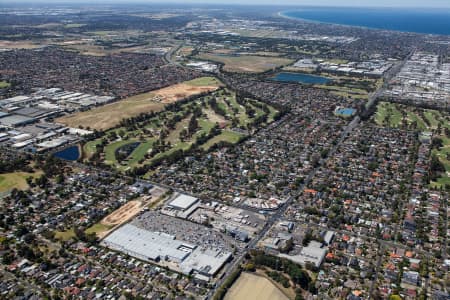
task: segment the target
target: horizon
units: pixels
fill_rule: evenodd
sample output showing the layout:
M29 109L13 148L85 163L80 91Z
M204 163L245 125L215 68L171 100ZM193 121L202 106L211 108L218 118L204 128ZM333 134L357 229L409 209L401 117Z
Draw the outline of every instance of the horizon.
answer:
M450 2L443 0L432 0L425 3L420 0L406 1L400 0L394 1L384 0L374 1L370 0L363 3L359 1L349 0L340 1L340 3L330 0L318 0L314 1L310 0L301 1L291 0L282 0L279 4L275 4L270 0L248 0L244 2L237 0L220 0L216 1L194 0L189 0L181 2L180 0L169 0L162 2L159 0L134 0L130 1L122 0L100 0L95 3L85 0L32 0L15 0L13 1L1 1L0 6L11 5L41 4L56 5L84 5L89 4L94 6L99 5L147 5L182 5L186 6L193 5L233 6L254 6L277 7L317 7L348 8L400 8L413 9L417 8L440 9L450 9Z

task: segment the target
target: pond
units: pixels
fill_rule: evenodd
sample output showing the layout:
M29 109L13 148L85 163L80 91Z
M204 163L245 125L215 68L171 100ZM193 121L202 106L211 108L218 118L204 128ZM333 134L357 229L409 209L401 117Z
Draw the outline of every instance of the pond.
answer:
M349 117L355 114L356 112L356 110L352 108L338 108L340 109L336 109L335 113L340 116L347 117Z
M331 79L326 77L308 74L300 73L284 72L280 72L273 77L272 80L282 82L296 82L306 84L324 84L328 83L332 81Z
M79 148L78 145L77 145L65 149L58 152L54 153L54 156L58 158L70 161L76 161L80 156Z
M115 157L118 162L120 162L126 159L140 144L140 142L133 142L124 145L115 150Z

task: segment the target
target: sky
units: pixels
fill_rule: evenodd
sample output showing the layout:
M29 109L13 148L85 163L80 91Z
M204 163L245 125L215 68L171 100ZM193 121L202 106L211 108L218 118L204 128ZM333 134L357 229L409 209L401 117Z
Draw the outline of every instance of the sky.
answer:
M450 8L450 0L187 0L183 1L177 0L167 0L163 2L179 2L186 3L190 2L195 3L224 3L255 4L270 4L275 5L281 4L288 5L309 5L332 6L364 6L375 7L373 6L382 7L430 7L437 8L441 7ZM159 2L155 0L154 2ZM114 0L117 1L121 0Z
M417 7L440 8L446 8L450 9L450 0L127 0L97 0L93 3L124 3L128 2L141 3L199 3L226 4L243 4L266 5L297 5L330 6L375 7ZM44 2L47 3L70 2L76 3L81 2L86 3L86 0L0 0L0 2L6 3L17 2L40 3Z

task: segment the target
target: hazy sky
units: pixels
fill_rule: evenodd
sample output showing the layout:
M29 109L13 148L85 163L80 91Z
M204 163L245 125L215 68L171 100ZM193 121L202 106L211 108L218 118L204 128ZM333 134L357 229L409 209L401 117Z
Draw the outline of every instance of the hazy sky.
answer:
M150 0L149 2L171 2L186 3L190 2L195 3L228 3L251 4L269 4L276 5L280 4L293 5L313 5L336 6L365 6L406 7L443 7L450 8L450 0L187 0L183 1L177 0L168 0L164 1ZM121 0L113 0L117 2Z
M393 7L418 7L441 8L450 8L450 0L127 0L97 0L92 2L97 4L104 3L125 3L129 2L150 3L202 3L225 4L243 4L266 5L300 5L335 6L346 6ZM74 3L78 2L87 3L87 0L0 0L0 4L3 3L25 2L32 3L39 3L43 2L50 3L72 2Z

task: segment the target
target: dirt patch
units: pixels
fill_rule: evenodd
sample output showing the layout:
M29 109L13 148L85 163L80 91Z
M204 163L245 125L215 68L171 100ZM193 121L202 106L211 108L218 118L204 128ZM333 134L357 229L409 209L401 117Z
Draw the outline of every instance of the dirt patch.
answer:
M226 295L224 299L227 300L289 300L289 298L285 295L266 278L254 274L248 273L242 273L240 276L230 289Z
M137 95L109 104L86 111L73 114L59 118L55 121L70 127L78 128L80 126L87 128L101 130L106 130L119 124L121 120L136 116L142 113L147 113L153 111L158 112L164 109L165 105L184 99L188 97L202 93L216 90L219 86L195 86L184 83L174 85L150 92Z
M154 92L155 96L161 98L160 102L165 103L170 103L175 102L193 95L199 94L201 93L213 91L217 89L217 86L195 86L189 85L185 83L182 83L165 88L164 88Z
M35 44L31 42L21 41L10 41L0 40L0 48L7 49L32 49L40 47L40 45Z
M102 224L109 226L114 226L119 225L124 223L134 216L138 213L139 213L143 206L142 202L138 200L132 200L113 212L102 220L101 223Z

